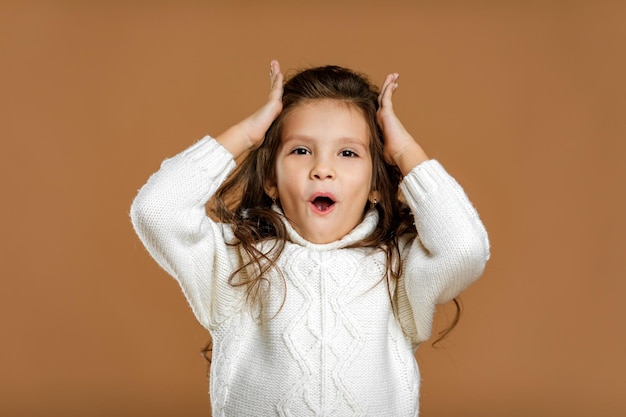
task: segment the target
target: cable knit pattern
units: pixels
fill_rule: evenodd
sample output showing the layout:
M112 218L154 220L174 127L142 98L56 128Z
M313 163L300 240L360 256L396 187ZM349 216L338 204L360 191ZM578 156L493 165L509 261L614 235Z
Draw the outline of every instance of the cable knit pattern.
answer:
M348 247L372 232L378 220L376 211L369 212L360 225L342 239L328 244L314 244L305 240L286 222L289 239L277 264L284 278L275 271L268 273L269 293L262 307L250 312L241 289L228 285L229 274L243 262L244 256L237 247L226 245L234 236L229 226L211 221L206 215L204 206L234 167L232 156L209 136L178 155L165 161L139 192L131 208L131 218L136 231L149 252L162 267L178 281L196 317L211 333L213 340L213 360L211 368L211 407L215 416L418 416L419 371L413 355L415 347L430 336L435 304L450 300L480 275L489 256L489 245L484 227L462 189L445 171L437 161L427 161L416 167L403 181L401 189L415 216L419 235L401 236L400 244L405 266L401 279L390 286L398 310L394 313L385 281L385 257L381 250Z

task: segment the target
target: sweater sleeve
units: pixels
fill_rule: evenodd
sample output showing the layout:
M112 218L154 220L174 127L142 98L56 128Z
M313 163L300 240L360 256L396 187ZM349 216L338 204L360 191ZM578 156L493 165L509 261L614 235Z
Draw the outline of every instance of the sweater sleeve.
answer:
M160 168L139 191L131 206L130 216L134 229L150 254L160 266L178 281L196 317L203 326L209 330L235 301L232 289L227 282L235 261L232 247L226 245L224 233L229 231L226 226L214 222L207 216L205 205L235 166L232 155L212 138L206 137L184 151L162 163Z
M413 213L418 234L401 242L401 250L404 264L403 272L397 286L397 301L399 318L405 330L415 344L427 340L432 333L432 323L436 305L446 303L455 297L481 275L490 256L488 236L479 216L461 187L444 169L437 160L429 160L418 165L403 179L400 188Z

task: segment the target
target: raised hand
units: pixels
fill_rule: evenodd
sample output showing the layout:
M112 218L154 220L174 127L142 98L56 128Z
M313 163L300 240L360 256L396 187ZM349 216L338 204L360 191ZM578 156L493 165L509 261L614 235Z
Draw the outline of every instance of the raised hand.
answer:
M282 109L283 78L278 61L272 61L270 67L270 91L267 102L257 111L242 122L245 128L245 132L250 142L250 149L256 148L262 143L265 134L274 120L278 115Z
M256 148L262 144L266 132L272 123L282 110L283 75L280 69L279 61L273 60L270 65L270 92L266 103L254 113L245 119L230 128L216 138L235 158L241 155L245 152Z
M383 84L378 98L379 108L377 114L378 122L383 132L385 156L387 163L398 166L404 175L408 174L416 165L428 159L427 155L405 128L396 115L393 109L392 96L395 91L398 87L398 82L399 74L393 73L387 76Z

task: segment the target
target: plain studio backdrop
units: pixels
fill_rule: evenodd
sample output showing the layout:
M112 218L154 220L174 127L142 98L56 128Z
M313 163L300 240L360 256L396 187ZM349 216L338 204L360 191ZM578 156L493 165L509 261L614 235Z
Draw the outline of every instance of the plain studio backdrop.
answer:
M491 234L492 258L483 277L463 295L465 311L460 324L438 350L423 344L416 353L422 372L421 414L427 417L626 416L625 258L626 102L626 3L618 1L164 1L69 1L0 2L0 176L2 183L0 330L0 416L209 416L210 412L205 362L199 353L209 336L196 322L177 284L151 260L134 234L128 218L129 206L137 191L165 157L173 155L206 134L216 134L256 109L267 97L269 60L279 59L284 70L327 64L344 65L366 73L379 85L389 71L402 74L394 100L398 115L431 156L440 160L465 188ZM436 327L442 330L452 311L448 306L439 313Z

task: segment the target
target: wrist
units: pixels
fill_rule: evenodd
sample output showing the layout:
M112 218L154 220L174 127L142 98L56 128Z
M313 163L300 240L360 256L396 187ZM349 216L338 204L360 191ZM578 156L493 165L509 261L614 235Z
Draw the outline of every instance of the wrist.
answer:
M251 148L251 141L244 126L241 125L247 122L244 121L232 126L215 138L224 148L232 154L235 160L246 152Z
M414 167L423 162L429 159L428 155L424 152L422 148L414 141L412 144L395 153L392 157L394 162L398 167L402 173L403 176L406 176Z

